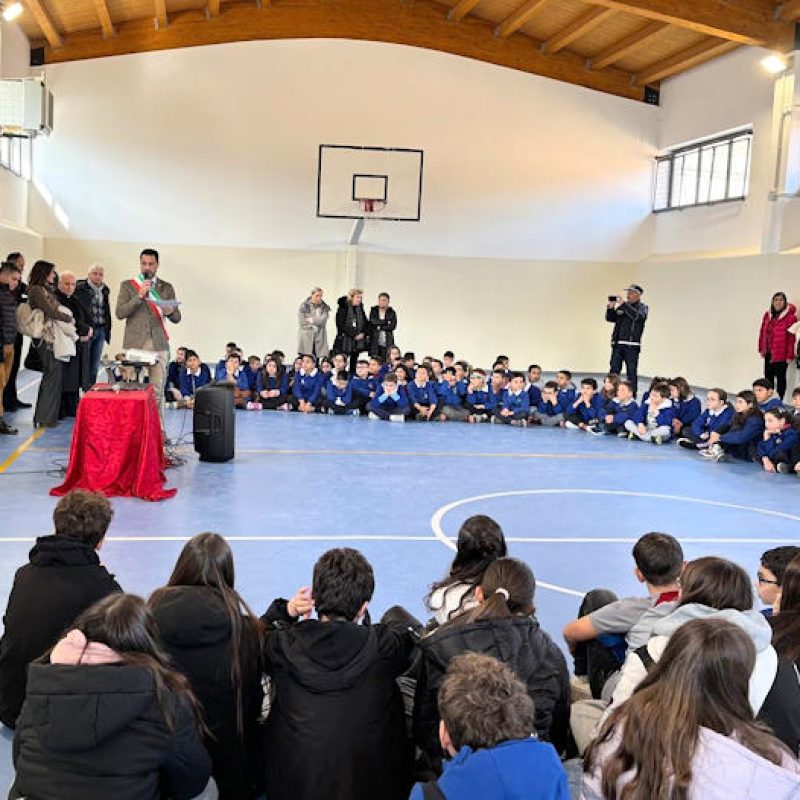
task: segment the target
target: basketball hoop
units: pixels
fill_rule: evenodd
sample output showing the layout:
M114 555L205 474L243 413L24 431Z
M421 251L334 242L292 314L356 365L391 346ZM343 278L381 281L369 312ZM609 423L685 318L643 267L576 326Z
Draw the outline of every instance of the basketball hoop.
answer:
M380 211L385 207L386 203L385 201L368 198L363 198L359 200L362 213L366 216Z

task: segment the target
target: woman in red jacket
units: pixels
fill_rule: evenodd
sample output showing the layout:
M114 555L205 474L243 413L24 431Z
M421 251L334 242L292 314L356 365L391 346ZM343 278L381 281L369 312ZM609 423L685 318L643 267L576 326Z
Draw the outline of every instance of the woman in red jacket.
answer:
M795 306L787 301L786 295L780 291L773 296L770 309L763 315L759 339L759 353L764 359L764 377L772 382L782 401L786 391L786 378L789 361L793 359L795 354L795 336L793 330L798 321Z

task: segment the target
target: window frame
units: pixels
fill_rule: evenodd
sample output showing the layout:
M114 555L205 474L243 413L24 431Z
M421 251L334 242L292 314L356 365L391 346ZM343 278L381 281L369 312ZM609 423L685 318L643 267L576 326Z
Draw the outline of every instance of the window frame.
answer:
M652 213L657 214L745 201L749 193L754 132L751 125L736 130L702 139L689 144L678 146L655 158L655 164L652 203ZM709 176L709 197L713 183L713 169L717 145L728 145L725 179L725 198L701 201L697 200L700 190L703 162L703 151L707 148L712 148L712 170ZM694 202L685 204L672 204L676 178L675 163L678 158L682 158L685 164L685 157L692 152L697 152L697 174L695 180ZM734 143L744 138L747 142L747 158L743 183L744 195L728 196L730 191ZM666 184L666 205L660 209L655 207L659 188L658 179L659 167L664 163L669 163L669 172Z
M3 146L0 150L0 167L27 182L31 182L33 169L33 139L29 137L0 135ZM16 149L16 154L12 153Z

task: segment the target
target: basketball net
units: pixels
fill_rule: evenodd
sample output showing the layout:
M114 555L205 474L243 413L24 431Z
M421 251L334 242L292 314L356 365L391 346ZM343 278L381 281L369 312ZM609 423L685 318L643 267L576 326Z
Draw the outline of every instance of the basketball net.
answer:
M386 202L374 199L361 199L360 202L362 213L366 216L381 210L385 207Z

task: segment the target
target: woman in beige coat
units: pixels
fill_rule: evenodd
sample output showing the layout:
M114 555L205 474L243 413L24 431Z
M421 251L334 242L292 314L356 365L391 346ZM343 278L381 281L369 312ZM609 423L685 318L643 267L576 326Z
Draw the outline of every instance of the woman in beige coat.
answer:
M319 359L329 355L329 348L326 329L330 308L323 300L323 289L316 287L310 291L310 295L300 306L298 312L299 331L298 338L298 353L312 355Z

